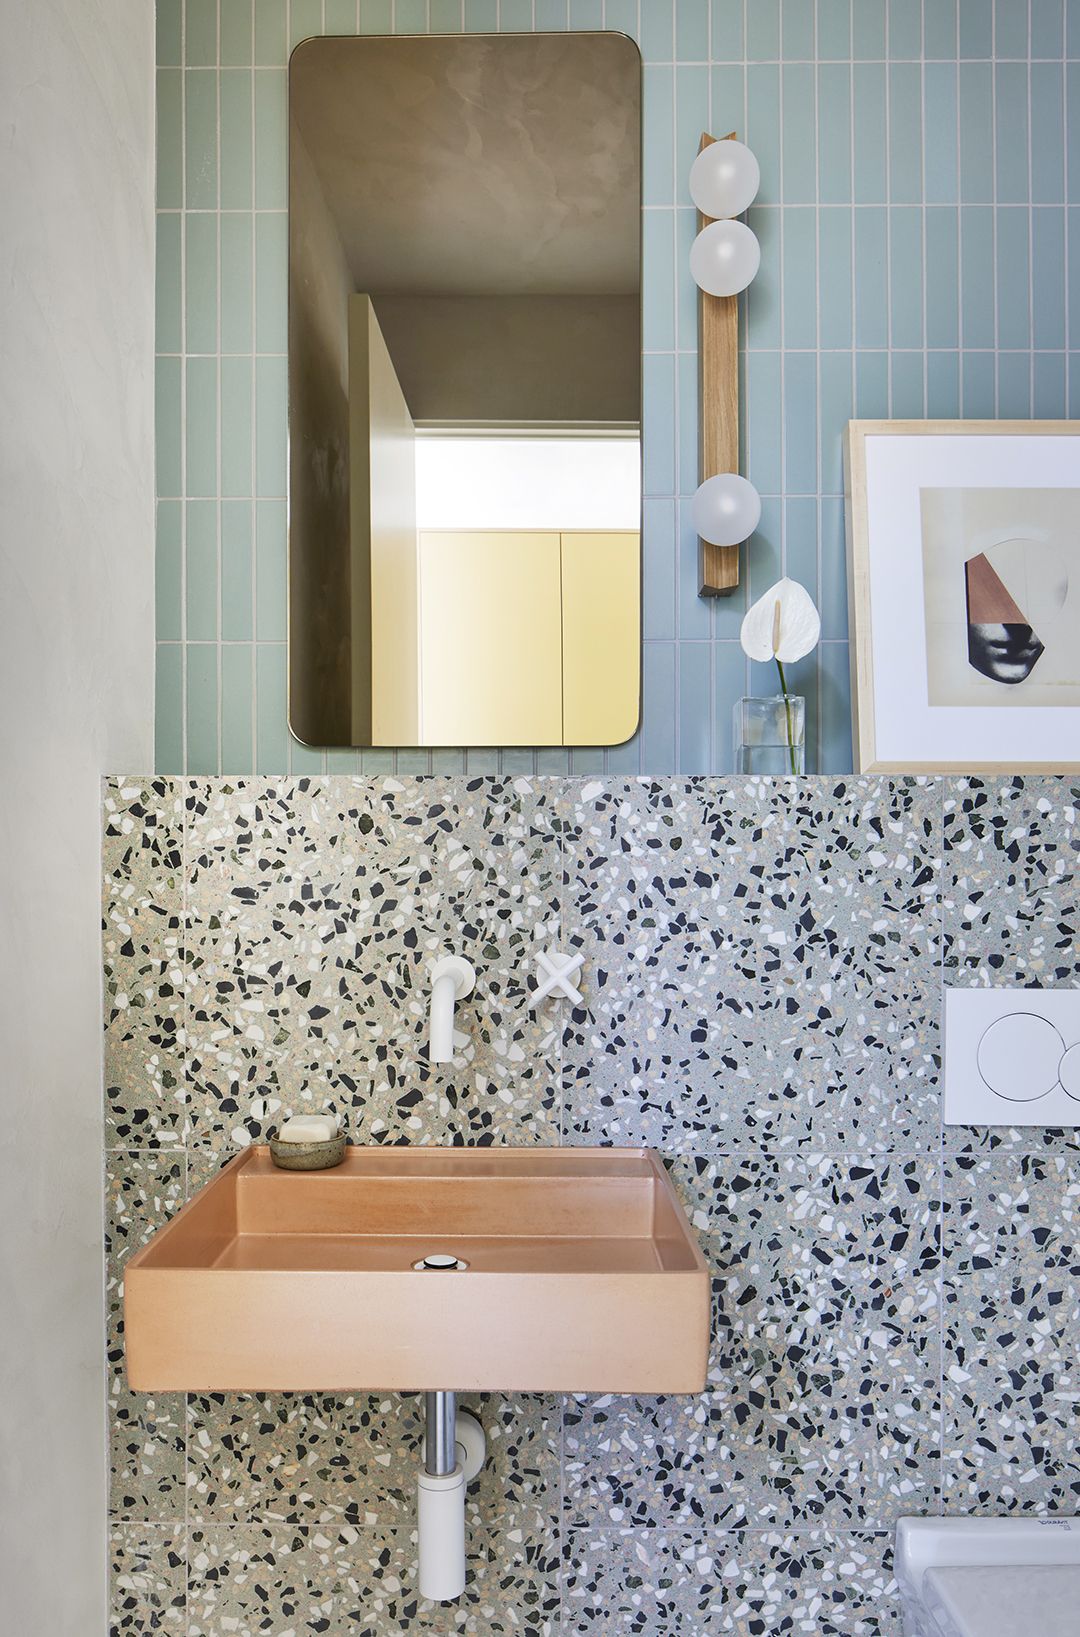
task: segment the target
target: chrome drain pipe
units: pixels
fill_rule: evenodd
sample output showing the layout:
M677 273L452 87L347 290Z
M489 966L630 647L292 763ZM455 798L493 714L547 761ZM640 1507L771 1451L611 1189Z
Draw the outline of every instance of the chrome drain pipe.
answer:
M446 1391L426 1392L426 1462L417 1477L417 1506L420 1597L438 1601L456 1600L465 1590L465 1471L457 1456L455 1392Z

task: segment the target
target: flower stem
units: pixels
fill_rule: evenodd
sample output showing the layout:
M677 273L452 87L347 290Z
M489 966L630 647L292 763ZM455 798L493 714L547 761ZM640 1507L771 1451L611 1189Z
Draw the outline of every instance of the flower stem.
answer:
M790 698L787 686L782 663L776 655L776 661L778 668L785 705L787 724L787 739L790 763L792 773L796 774L795 749L793 738L793 727Z

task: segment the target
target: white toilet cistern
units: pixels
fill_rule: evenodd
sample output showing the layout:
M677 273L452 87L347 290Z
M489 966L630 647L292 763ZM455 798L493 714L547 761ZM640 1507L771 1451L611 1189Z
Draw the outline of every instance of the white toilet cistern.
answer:
M470 994L475 986L475 971L471 964L461 957L450 955L435 961L430 970L432 985L429 1036L429 1061L443 1063L452 1061L455 1047L454 1012L456 1002ZM467 1039L460 1035L458 1043L464 1045Z

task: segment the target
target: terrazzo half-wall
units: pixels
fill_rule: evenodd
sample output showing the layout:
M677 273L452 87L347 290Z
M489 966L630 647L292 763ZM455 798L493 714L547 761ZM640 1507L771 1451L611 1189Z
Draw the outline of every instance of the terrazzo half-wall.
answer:
M451 1632L536 1634L899 1633L889 1534L903 1513L1072 1513L1079 1500L1076 1216L1080 1163L1073 1131L942 1128L938 1076L942 983L1076 985L1080 786L1066 778L894 780L869 777L748 783L725 778L158 778L109 781L105 793L105 948L114 1631L244 1634ZM709 1389L699 1397L482 1397L490 1457L470 1505L470 1583L460 1605L424 1606L415 1593L412 1479L418 1436L416 1400L398 1395L134 1395L124 1383L120 1306L125 1259L232 1151L296 1109L328 1105L344 1114L351 1141L390 1143L649 1143L668 1160L716 1278ZM445 1070L425 1061L425 964L448 950L474 961L479 984L459 1014L472 1046ZM530 954L556 936L585 952L583 1011L527 1010Z
M729 773L733 700L775 690L773 668L749 664L737 641L745 606L785 573L807 585L823 613L823 642L790 674L807 701L808 770L839 773L851 767L841 436L849 417L1057 417L1078 413L1076 204L1080 203L1080 12L1070 0L701 0L158 0L158 301L157 768L170 773ZM286 65L291 47L312 34L518 31L619 29L639 42L643 59L643 529L644 623L642 728L628 745L604 750L519 747L324 752L290 740L286 722ZM763 496L762 523L745 554L744 584L732 599L699 599L689 503L698 482L696 290L687 266L696 219L686 180L703 130L743 134L762 163L762 186L749 218L762 243L762 268L743 301L743 470Z

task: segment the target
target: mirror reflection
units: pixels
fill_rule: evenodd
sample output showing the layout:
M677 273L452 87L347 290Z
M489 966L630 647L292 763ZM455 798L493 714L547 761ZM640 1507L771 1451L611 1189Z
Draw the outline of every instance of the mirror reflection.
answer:
M615 744L637 729L640 661L640 59L634 43L617 33L489 36L316 38L296 47L289 72L289 716L296 737L319 745Z

